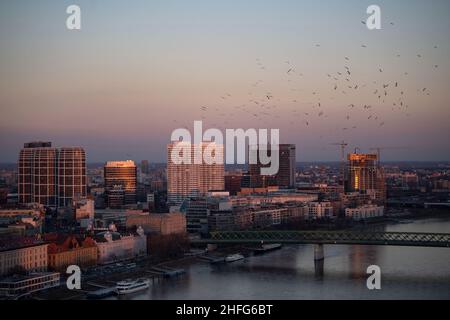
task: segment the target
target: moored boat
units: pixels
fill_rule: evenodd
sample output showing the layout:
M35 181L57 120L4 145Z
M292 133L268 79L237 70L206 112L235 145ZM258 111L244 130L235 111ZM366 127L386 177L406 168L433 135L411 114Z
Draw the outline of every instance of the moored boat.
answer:
M254 254L261 254L275 250L280 249L282 246L282 244L277 243L275 244L264 244L259 248L254 248Z
M244 259L244 256L240 254L232 254L225 257L225 262L232 262Z
M150 282L149 280L143 279L139 279L135 280L127 280L118 282L116 286L117 293L120 295L132 293L145 290L149 288Z

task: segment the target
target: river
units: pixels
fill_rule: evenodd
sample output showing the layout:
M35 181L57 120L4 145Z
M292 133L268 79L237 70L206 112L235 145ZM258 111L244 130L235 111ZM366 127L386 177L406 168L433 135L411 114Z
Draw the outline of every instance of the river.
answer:
M153 284L147 291L119 298L124 299L262 299L270 300L285 299L450 299L450 248L435 248L346 245L325 245L325 256L323 273L315 269L312 245L285 245L282 249L259 256L253 256L240 261L218 266L196 260L177 265L187 270L187 275ZM386 231L450 233L450 218L418 220L400 224L390 224L380 227ZM378 265L381 269L381 290L368 290L366 286L366 268L370 265Z

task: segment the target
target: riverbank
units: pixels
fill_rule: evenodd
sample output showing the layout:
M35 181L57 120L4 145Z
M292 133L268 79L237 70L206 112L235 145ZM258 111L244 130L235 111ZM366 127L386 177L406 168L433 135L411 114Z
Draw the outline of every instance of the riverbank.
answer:
M115 272L113 271L109 274L92 274L82 275L82 289L74 291L68 290L65 284L64 274L62 275L61 286L57 288L50 289L44 292L34 294L29 298L38 300L43 299L61 299L66 300L81 299L85 299L88 292L97 290L103 287L110 287L115 286L116 282L126 279L146 278L150 278L155 287L160 286L165 287L167 280L151 271L153 267L158 267L185 268L186 265L197 264L209 265L209 262L198 260L196 255L203 255L207 253L199 250L188 256L184 256L174 259L158 260L151 256L141 261L137 261L135 268L121 272ZM425 222L429 219L442 218L450 218L450 214L439 212L441 213L430 215L404 215L397 217L388 217L382 221L355 226L350 230L375 231L384 231L388 228L409 228L409 226L421 221ZM253 256L253 250L247 246L243 245L229 245L220 247L211 254L223 257L230 254L239 253L243 255L247 258ZM450 230L444 231L449 233Z
M90 274L86 275L82 275L82 286L81 290L68 290L66 284L64 274L61 275L61 283L60 287L54 288L31 295L28 299L39 300L85 300L87 293L103 288L107 288L115 286L117 282L126 279L148 278L154 284L160 283L161 281L165 281L164 275L151 270L155 268L167 267L176 268L186 263L193 262L196 258L196 256L184 256L176 259L154 262L151 257L136 263L136 267L125 271L115 272L108 274L95 275ZM114 264L109 266L104 266L105 268L114 266Z

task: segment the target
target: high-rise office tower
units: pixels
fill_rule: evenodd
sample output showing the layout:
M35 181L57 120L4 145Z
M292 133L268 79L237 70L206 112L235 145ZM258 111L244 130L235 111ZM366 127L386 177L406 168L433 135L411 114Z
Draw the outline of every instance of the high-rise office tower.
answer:
M237 195L237 193L241 191L242 185L242 173L230 173L225 175L224 180L224 189L230 193L230 195Z
M377 199L380 205L384 205L386 204L387 196L387 190L385 174L384 170L378 162L377 179L376 199Z
M62 207L70 205L73 199L80 199L86 197L86 170L85 153L83 149L79 147L52 148L50 142L32 142L24 144L24 148L20 151L18 167L18 181L19 203L31 203L35 202L52 207Z
M18 167L18 183L19 203L25 204L34 202L53 207L57 207L56 170L56 149L51 147L51 142L35 142L24 144L24 148L20 151Z
M149 164L148 160L142 160L141 163L141 172L145 174L148 174L149 172Z
M126 205L136 203L137 173L137 168L133 160L128 160L126 161L108 161L104 167L104 180L108 206L111 208L117 208Z
M74 199L80 199L86 197L86 158L85 151L79 147L68 148L64 147L57 150L57 179L58 207L63 207L71 205Z
M295 187L295 182L296 160L296 148L295 144L279 144L279 170L276 176L277 185L281 187Z
M347 174L346 192L365 192L369 190L376 190L377 186L377 154L363 154L353 153L348 155Z
M380 164L378 154L362 154L354 153L348 155L348 162L346 172L346 185L345 192L354 192L369 193L373 194L375 200L382 206L386 200L386 184L384 171Z
M285 188L295 187L295 178L296 156L296 148L294 144L279 144L279 168L277 174L270 176L261 175L261 168L268 167L271 165L264 165L260 162L259 155L259 146L249 146L249 154L253 153L257 160L257 164L249 164L250 183L251 187L258 187L277 186ZM270 145L267 151L268 156L271 156Z
M224 176L223 145L216 144L213 142L206 142L196 145L181 141L168 144L167 149L167 178L168 202L172 205L179 205L185 198L201 196L212 190L224 190ZM177 149L187 150L191 155L181 155L186 161L175 163L172 158L172 152L177 152ZM195 151L196 147L203 154L212 154L212 158L206 162L203 158L195 164ZM215 159L219 159L222 161L211 161ZM215 150L211 153L208 150Z

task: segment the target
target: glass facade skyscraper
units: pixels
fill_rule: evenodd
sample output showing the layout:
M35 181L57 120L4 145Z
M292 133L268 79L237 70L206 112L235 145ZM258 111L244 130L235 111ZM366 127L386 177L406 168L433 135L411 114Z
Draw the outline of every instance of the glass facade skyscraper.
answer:
M128 160L126 161L108 161L104 168L105 189L107 197L108 207L113 208L119 208L124 205L135 204L136 202L137 174L137 168L133 160Z

